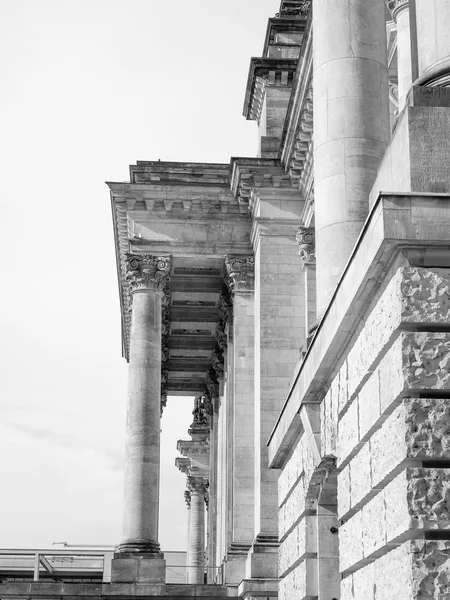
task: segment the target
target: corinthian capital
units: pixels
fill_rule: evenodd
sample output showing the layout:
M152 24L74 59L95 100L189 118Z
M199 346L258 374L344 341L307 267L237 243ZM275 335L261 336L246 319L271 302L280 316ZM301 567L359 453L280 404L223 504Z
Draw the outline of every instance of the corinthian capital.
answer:
M392 14L393 18L396 20L400 12L406 9L409 9L409 0L386 0L387 5Z
M154 291L163 292L166 285L170 279L171 261L171 257L167 256L159 256L148 254L126 254L126 280L129 286L129 290L131 294L137 291L150 289Z
M208 479L201 477L188 476L187 481L187 489L191 494L195 493L205 495L208 489L209 485Z
M301 260L304 264L315 264L315 232L314 228L298 227L297 229L296 240L299 246L299 253Z
M232 293L250 292L254 290L254 270L255 260L253 256L249 256L227 256L225 263L228 276L228 285Z

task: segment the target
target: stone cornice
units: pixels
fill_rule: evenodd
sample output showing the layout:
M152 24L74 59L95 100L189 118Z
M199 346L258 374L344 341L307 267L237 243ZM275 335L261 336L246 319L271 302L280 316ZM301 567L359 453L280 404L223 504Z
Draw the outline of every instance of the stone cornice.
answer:
M275 38L277 33L300 33L304 32L306 19L303 15L299 15L294 18L291 16L284 16L269 18L263 50L263 56L267 56L270 45L275 44ZM296 47L300 46L296 44L289 44L289 46Z
M299 61L294 77L293 90L287 112L281 142L280 159L285 169L289 174L294 185L299 188L307 203L311 203L310 195L313 191L313 103L312 80L313 57L312 38L312 22L310 16L305 27L305 34L303 39Z
M230 186L232 192L243 212L248 212L250 205L250 199L253 189L258 188L279 188L292 189L293 185L289 175L285 173L277 159L247 158L231 158L231 171Z
M228 286L233 294L240 293L251 293L254 289L254 281L255 275L254 270L255 264L255 260L253 256L226 256L225 264L228 276Z
M243 114L248 120L255 120L259 123L266 85L281 86L290 86L297 64L297 59L259 58L252 57L251 59L244 103Z
M146 211L155 215L179 217L189 214L198 216L221 213L225 215L229 213L234 214L239 212L237 203L230 191L227 180L227 185L222 187L204 186L194 185L185 187L160 184L154 185L146 184L120 183L108 182L114 204L123 203L124 210L133 211Z

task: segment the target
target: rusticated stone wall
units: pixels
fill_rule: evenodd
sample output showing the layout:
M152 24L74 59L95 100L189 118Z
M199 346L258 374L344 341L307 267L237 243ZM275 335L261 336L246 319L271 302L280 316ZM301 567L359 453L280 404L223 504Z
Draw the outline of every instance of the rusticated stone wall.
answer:
M320 463L336 457L340 600L418 600L450 598L450 436L450 269L409 267L401 267L394 273L368 315L363 316L361 329L354 342L337 361L341 365L321 404ZM304 433L279 477L279 528L281 545L279 567L281 600L325 598L320 588L320 539L328 532L320 528L317 503L308 492L320 466ZM335 563L330 563L330 569L336 569Z
M450 529L450 377L450 270L403 267L395 273L367 319L363 328L346 358L322 405L322 452L336 454L338 471L338 503L341 586L341 600L387 600L396 596L405 600L446 597L448 575L443 576L450 568L447 537ZM437 564L447 564L447 571Z

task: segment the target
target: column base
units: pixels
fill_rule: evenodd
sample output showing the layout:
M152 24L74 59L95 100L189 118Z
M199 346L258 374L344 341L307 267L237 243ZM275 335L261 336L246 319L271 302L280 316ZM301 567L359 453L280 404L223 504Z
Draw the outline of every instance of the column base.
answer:
M232 542L223 561L223 585L238 585L245 577L246 562L248 553L251 547L251 543L240 543Z
M114 554L111 564L111 582L126 583L140 583L144 584L149 583L165 583L165 577L166 565L163 553L158 551L153 553L147 552L141 553L137 551L127 552L121 551Z
M258 578L259 579L277 579L278 575L278 550L279 544L277 535L263 534L259 534L253 543L248 555L246 563L245 574L246 579Z
M119 545L118 549L119 553L128 553L151 554L158 555L161 557L163 556L160 551L160 547L159 543L151 539L143 538L135 538L122 541Z

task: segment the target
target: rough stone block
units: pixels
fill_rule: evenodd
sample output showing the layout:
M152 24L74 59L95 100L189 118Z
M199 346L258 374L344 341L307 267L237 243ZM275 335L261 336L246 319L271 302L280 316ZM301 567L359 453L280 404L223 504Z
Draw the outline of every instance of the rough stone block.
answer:
M280 508L279 531L279 538L282 539L289 530L303 514L308 507L306 505L306 497L302 479L299 479L291 494L284 505Z
M353 575L350 575L342 580L341 579L340 590L340 597L339 595L340 600L356 600L353 591Z
M372 486L370 453L369 444L365 444L350 463L351 493L351 506L353 507L359 503L371 490Z
M299 564L294 570L289 573L280 581L279 588L279 596L280 600L290 600L293 598L300 600L307 598L317 597L317 565L315 559L307 559Z
M342 525L339 529L340 565L341 572L346 570L364 558L363 541L363 528L362 513L358 512L351 518Z
M358 407L356 399L350 406L348 410L339 421L338 428L338 463L342 463L355 448L359 441L359 430Z
M380 403L380 392L379 373L377 370L367 381L359 392L358 397L359 428L360 432L360 439L363 439L368 433L370 429L374 426L381 414Z
M338 386L333 382L331 388L324 399L321 404L321 452L322 456L336 455L337 437L338 411Z
M433 325L448 323L450 316L450 269L429 269L417 267L401 267L395 273L367 319L364 327L352 347L340 372L347 384L346 394L339 402L339 412L343 409L357 391L363 380L374 367L382 352L391 342L398 329L405 325L429 323Z
M351 486L350 469L350 465L348 465L337 475L338 487L337 493L338 495L338 515L340 519L345 514L351 509Z
M376 582L374 576L374 565L370 564L363 568L353 574L353 596L355 600L375 600L375 596Z
M378 486L404 459L417 458L429 459L436 458L442 459L450 458L450 429L448 416L450 404L448 399L405 398L402 402L370 439L370 448L372 479L372 486Z
M317 553L317 544L316 517L305 516L298 524L282 543L279 548L278 559L278 568L279 576L281 576L297 562L309 555Z
M400 600L413 600L412 592L411 579L412 575L411 562L409 554L409 544L405 544L382 556L373 563L373 568L374 580L376 584L375 600L396 598ZM363 575L367 567L361 570Z
M365 558L370 556L385 545L386 541L386 535L385 498L383 494L378 494L374 499L364 506L362 510L363 551Z
M166 566L165 559L146 556L135 556L124 558L113 558L111 565L111 581L119 583L165 583L165 570Z
M376 584L376 591L375 600L397 598L403 600L443 600L450 597L450 541L446 540L438 541L412 540L405 543L379 558L373 563L374 577ZM367 567L360 570L363 575Z

